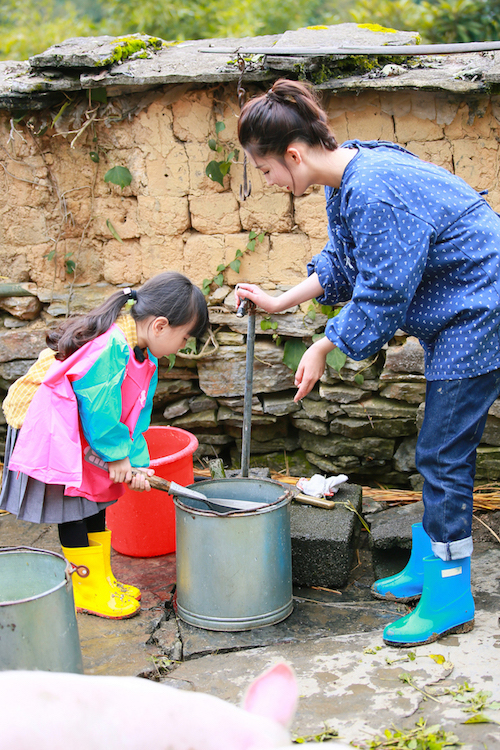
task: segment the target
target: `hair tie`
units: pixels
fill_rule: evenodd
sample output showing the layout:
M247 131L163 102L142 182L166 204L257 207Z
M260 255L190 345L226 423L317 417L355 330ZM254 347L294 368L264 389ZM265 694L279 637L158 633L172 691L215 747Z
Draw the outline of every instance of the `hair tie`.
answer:
M131 307L136 303L138 298L137 291L133 289L129 288L124 288L123 290L123 294L128 298L127 302L124 304L128 307Z
M123 290L123 294L129 297L130 300L137 301L138 298L136 290L129 288L124 288Z

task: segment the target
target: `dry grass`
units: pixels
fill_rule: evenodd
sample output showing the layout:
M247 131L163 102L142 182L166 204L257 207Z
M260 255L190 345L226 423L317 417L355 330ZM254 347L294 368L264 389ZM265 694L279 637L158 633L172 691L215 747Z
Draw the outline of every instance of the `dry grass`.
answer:
M376 487L362 486L363 495L377 502L383 502L390 506L397 506L410 504L422 500L422 493L418 491L400 489L386 488L381 485L374 486ZM476 485L473 496L473 502L474 510L491 511L500 510L500 484L495 483ZM279 473L270 473L271 478L282 483L289 484L295 486L300 477L286 476ZM195 469L195 475L210 478L210 473L209 469Z

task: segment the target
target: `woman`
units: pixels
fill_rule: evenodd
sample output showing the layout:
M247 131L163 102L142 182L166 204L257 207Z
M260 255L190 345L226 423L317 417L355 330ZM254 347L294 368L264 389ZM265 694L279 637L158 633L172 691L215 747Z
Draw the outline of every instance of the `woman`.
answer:
M488 409L500 393L500 218L480 195L459 178L392 143L348 141L339 148L313 92L306 84L280 79L267 93L247 101L239 117L239 139L252 165L262 171L269 185L278 185L300 197L313 183L325 185L329 240L323 251L308 264L308 278L279 297L271 297L253 284L238 285L237 300L247 297L268 312L279 312L314 297L324 304L346 303L326 327L325 336L308 348L296 372L296 402L308 394L324 371L327 354L337 346L352 359L361 360L377 352L400 329L419 338L424 348L427 385L425 417L417 442L416 465L423 478L424 523L413 526L412 556L401 574L374 583L374 596L404 602L421 598L414 612L385 627L384 642L397 647L431 642L448 633L469 631L474 625L474 604L470 587L472 500L476 453L486 421Z

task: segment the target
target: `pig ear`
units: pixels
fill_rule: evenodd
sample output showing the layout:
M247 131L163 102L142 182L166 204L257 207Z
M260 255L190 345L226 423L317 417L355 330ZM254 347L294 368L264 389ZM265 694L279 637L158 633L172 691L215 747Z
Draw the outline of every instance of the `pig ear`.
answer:
M279 663L258 677L250 686L244 699L243 708L248 712L272 719L284 726L288 725L291 721L295 712L298 696L298 691L296 679L291 667L284 663Z

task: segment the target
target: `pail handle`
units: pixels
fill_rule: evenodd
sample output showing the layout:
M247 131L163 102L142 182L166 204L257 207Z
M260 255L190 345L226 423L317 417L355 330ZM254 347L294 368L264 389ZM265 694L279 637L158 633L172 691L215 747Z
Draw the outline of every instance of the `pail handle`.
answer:
M84 578L88 578L90 571L88 567L84 565L76 565L67 560L66 575L67 579L69 582L69 577L76 572L79 577Z

